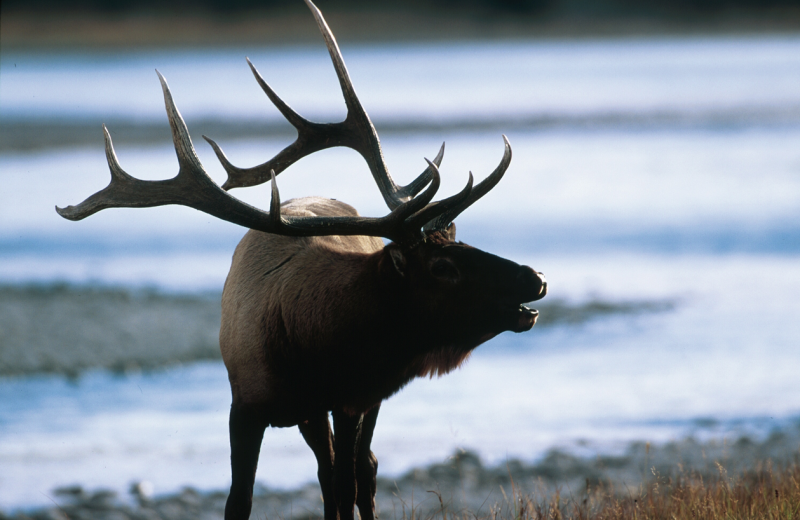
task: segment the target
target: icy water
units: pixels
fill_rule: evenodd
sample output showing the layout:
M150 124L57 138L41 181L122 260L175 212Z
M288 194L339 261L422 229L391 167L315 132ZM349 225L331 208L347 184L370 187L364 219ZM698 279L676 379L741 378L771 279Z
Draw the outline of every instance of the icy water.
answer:
M420 121L419 132L381 134L388 165L400 183L413 178L446 139L441 195L459 190L471 169L479 179L492 170L502 155L501 133L507 133L515 154L506 179L457 221L461 240L534 267L547 275L551 298L574 304L588 301L669 303L664 311L602 316L585 323L538 328L522 335L504 334L482 347L463 369L439 380L418 380L383 405L373 445L385 476L448 457L456 448L472 448L492 463L514 456L533 461L554 445L585 453L620 451L628 441L763 435L800 417L800 57L799 37L644 39L342 47L359 95L376 122ZM3 201L0 205L0 282L8 284L72 282L180 292L220 291L240 229L184 208L105 211L77 224L59 219L52 206L76 203L108 183L99 125L101 121L166 122L154 67L166 76L191 131L193 119L279 120L243 64L246 53L294 109L321 120L345 114L333 72L322 48L302 47L261 51L248 49L79 55L1 55L0 121L79 119L98 126L96 145L0 155ZM75 483L124 491L132 480L151 480L158 494L190 485L209 490L228 486L227 409L231 400L224 366L213 361L146 373L114 374L94 370L74 380L44 374L0 379L0 510L47 503L53 487ZM386 212L362 160L350 150L330 150L305 159L278 178L283 198L320 194L349 202L369 216ZM269 486L290 487L314 479L314 458L295 429L267 431L258 479ZM178 170L169 141L162 144L116 147L123 168L142 178L167 178ZM259 164L290 142L290 137L220 142L235 165ZM207 145L194 135L200 159L219 183L225 176ZM269 192L262 187L234 194L266 208ZM452 121L478 122L465 131L435 126Z

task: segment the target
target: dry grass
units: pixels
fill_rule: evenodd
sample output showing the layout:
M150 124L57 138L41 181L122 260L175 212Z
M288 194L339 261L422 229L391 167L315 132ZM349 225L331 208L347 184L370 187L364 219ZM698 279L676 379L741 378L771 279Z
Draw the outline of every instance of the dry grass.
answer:
M450 512L444 501L432 520L550 520L634 520L661 519L680 520L684 519L705 520L793 519L800 518L800 465L796 462L781 468L768 464L736 477L729 477L724 468L718 465L719 474L710 478L688 473L668 478L654 473L649 482L633 489L604 486L588 487L582 493L576 494L562 490L542 498L541 494L523 494L513 487L505 496L505 500L484 513L468 511ZM410 520L417 520L412 513Z
M663 477L652 471L647 483L637 487L600 485L587 486L579 492L563 489L551 493L543 482L540 491L532 493L519 490L515 483L501 489L499 501L487 498L478 508L458 508L437 489L406 496L394 495L398 507L381 510L382 520L654 520L712 520L791 519L800 518L800 458L795 456L793 463L778 467L769 463L731 478L722 466L718 466L718 472L710 477L684 471L671 478ZM137 507L113 502L113 493L101 491L83 496L83 491L77 488L83 499L76 503L7 516L0 510L0 520L51 520L55 518L75 520L197 520L221 519L227 492L204 494L188 489L179 494L143 502ZM261 520L319 520L322 512L320 503L318 508L297 507L286 511L254 512L251 518ZM309 486L312 495L318 493L316 486Z

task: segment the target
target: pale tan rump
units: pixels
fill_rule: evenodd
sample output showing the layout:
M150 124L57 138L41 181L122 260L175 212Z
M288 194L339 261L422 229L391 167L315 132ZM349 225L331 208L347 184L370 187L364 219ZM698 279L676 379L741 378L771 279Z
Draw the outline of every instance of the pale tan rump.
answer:
M259 402L270 394L270 375L266 355L266 345L279 331L271 330L276 327L292 327L297 316L287 310L315 313L313 291L325 291L328 278L337 277L333 284L338 287L349 275L334 258L341 260L341 255L368 254L381 250L384 244L379 238L362 236L327 236L302 238L282 236L249 230L236 248L222 296L222 318L220 334L221 353L229 374L234 402L245 403ZM309 216L358 216L357 210L343 202L319 197L308 197L289 200L282 204L282 213L286 215ZM333 272L330 268L337 265L340 272Z

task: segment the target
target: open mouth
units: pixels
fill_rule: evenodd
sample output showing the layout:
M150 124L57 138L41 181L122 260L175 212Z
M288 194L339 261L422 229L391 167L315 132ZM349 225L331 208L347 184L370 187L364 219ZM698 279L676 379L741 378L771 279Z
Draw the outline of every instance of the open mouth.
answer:
M496 317L500 320L501 330L509 331L517 333L528 331L535 325L539 315L539 311L529 307L525 304L507 302L498 308L499 313Z
M512 330L514 332L523 332L531 329L535 324L539 315L539 311L528 307L524 305L518 305L516 325Z

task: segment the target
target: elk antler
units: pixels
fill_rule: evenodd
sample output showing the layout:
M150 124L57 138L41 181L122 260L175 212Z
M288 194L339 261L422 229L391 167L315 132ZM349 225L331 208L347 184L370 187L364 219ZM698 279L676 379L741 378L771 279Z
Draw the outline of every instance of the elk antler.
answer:
M213 148L230 176L221 189L207 174L197 156L184 121L175 105L166 81L158 71L180 169L175 178L158 181L146 181L134 178L121 169L109 134L104 124L106 154L112 178L108 186L76 206L55 209L63 218L79 220L109 207L149 207L173 204L185 205L239 225L266 232L292 236L351 235L381 236L400 243L412 244L424 238L423 229L427 232L446 228L449 222L492 188L502 177L511 159L510 145L504 135L505 149L503 160L493 173L474 188L472 172L465 188L454 196L430 203L441 184L438 169L444 150L444 145L422 174L405 187L396 186L385 165L377 134L356 96L334 38L318 9L310 1L306 0L319 25L327 44L337 72L348 109L348 116L343 122L332 124L312 123L301 117L284 103L263 80L251 63L251 69L266 93L291 124L298 128L298 139L268 162L248 170L239 169L229 163L224 154L214 141L204 136ZM348 146L360 152L367 162L390 210L390 214L379 218L357 217L315 217L281 216L280 199L275 178L278 173L301 158L313 152L333 146ZM226 190L234 187L258 184L271 179L272 197L270 212L264 212L229 195Z
M172 204L185 205L230 222L261 231L293 236L349 235L382 236L401 243L413 243L422 238L420 215L439 214L459 206L470 194L472 179L460 194L433 204L429 204L440 186L439 170L433 162L427 161L432 174L428 187L416 197L402 203L387 215L380 218L358 217L316 217L280 216L280 201L274 174L272 192L271 210L268 214L233 197L219 187L207 174L197 156L183 118L175 105L167 83L163 76L157 71L161 83L179 165L179 173L172 179L156 181L144 181L131 176L123 170L118 161L108 130L104 127L106 155L111 173L110 184L78 205L55 209L60 215L70 220L80 220L106 208L117 207L151 207Z
M394 209L421 191L430 181L433 172L430 167L407 186L398 186L393 180L385 163L377 132L357 97L336 40L320 11L310 0L305 0L316 20L326 44L336 72L348 111L344 121L337 123L314 123L302 117L284 102L266 82L249 59L247 61L258 83L272 102L281 113L297 130L298 136L294 142L268 161L252 168L239 168L230 163L220 147L210 138L203 136L212 146L228 175L228 180L221 186L226 190L238 187L254 186L268 181L273 170L278 174L299 159L322 149L340 146L352 148L364 158L389 208ZM445 150L443 144L433 162L439 167Z

